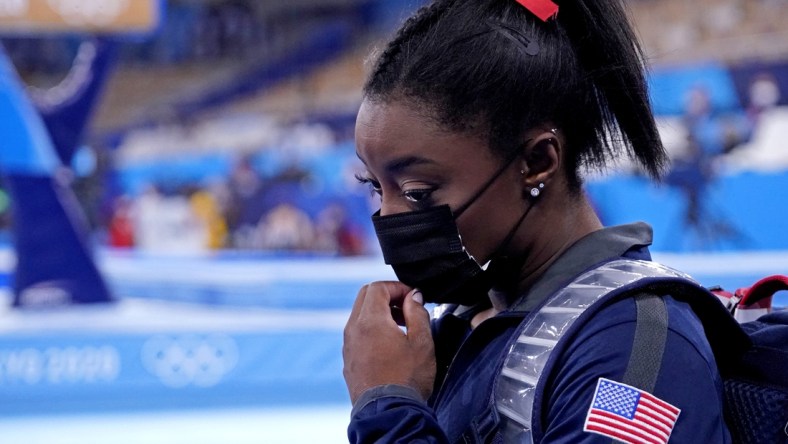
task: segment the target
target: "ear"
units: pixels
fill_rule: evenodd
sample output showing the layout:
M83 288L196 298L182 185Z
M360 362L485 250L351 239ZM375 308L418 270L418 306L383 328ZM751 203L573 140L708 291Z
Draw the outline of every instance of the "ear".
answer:
M536 134L531 137L529 142L523 148L523 154L521 170L523 173L523 184L527 191L538 187L543 183L546 188L560 170L563 150L563 143L560 137L555 130L539 130Z

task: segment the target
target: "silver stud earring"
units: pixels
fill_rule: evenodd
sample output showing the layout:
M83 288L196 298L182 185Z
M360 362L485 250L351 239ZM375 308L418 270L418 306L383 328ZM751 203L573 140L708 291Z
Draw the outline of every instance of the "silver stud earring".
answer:
M540 183L538 186L531 189L530 193L533 198L538 197L541 193L541 191L544 187L544 183Z
M557 135L557 129L553 128L554 129L550 129L550 132L554 134L555 135Z
M520 170L520 174L523 175L525 174L525 170Z

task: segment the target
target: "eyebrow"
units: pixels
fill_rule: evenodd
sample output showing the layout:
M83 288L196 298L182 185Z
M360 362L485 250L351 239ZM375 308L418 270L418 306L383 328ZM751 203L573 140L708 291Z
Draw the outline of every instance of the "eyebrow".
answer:
M393 160L385 165L385 170L390 174L397 174L410 167L416 165L431 164L435 164L435 161L425 158L417 156L409 156ZM367 165L363 158L356 152L357 157L366 167Z
M433 160L417 156L408 156L400 159L396 159L386 164L385 168L388 173L393 174L400 173L404 170L412 166L416 165L431 164L436 164Z

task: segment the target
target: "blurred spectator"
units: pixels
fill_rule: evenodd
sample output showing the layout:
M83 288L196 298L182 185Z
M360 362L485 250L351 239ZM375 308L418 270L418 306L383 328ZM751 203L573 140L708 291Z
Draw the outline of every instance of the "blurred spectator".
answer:
M154 251L179 252L196 252L205 250L206 238L205 234L207 230L204 223L195 215L187 198L179 195L171 196L164 196L156 187L151 186L135 201L134 216L135 236L136 244L139 248Z
M688 132L688 139L690 157L689 161L697 163L701 173L708 178L711 173L712 163L717 156L728 153L741 143L748 138L750 131L749 122L736 112L719 112L715 110L709 94L704 86L697 86L689 91L686 101L685 113L683 117L683 122Z
M273 208L262 218L257 226L257 248L272 250L312 250L315 233L313 225L308 215L303 211L289 203L282 203Z
M226 211L225 216L229 230L234 231L245 225L255 225L258 221L260 217L260 213L255 211L256 203L260 200L262 191L263 182L258 172L255 170L249 157L242 157L234 166L230 174L228 182L229 194L229 201L226 206Z
M2 232L6 230L10 227L11 223L10 197L8 195L1 187L0 189L0 240L2 237Z
M128 196L124 195L119 197L115 200L114 211L109 222L108 233L108 241L110 246L121 248L129 248L135 246L135 233L133 209L133 202Z
M778 83L772 74L765 72L755 76L750 84L749 91L747 112L753 126L757 125L758 119L763 112L776 107L779 103L781 98L781 94Z
M0 214L3 214L9 209L10 205L10 199L6 191L1 187L0 188Z
M195 190L190 197L190 202L191 208L195 215L202 223L206 230L205 237L206 238L205 245L208 249L220 249L226 246L227 232L227 224L220 210L220 206L212 193L206 190Z
M717 160L723 155L729 153L749 136L750 129L745 119L733 113L722 113L715 110L709 94L704 86L697 86L689 91L685 104L685 113L681 119L687 131L687 148L683 157L673 159L672 168L665 179L667 183L680 189L685 194L686 206L684 217L684 227L697 233L697 237L702 244L695 247L704 248L721 238L731 238L739 235L730 223L717 214L708 201L709 195L709 188L716 175Z
M788 169L788 152L784 143L788 138L788 106L781 90L785 88L788 71L788 65L784 64L773 71L764 71L753 76L748 88L747 103L747 113L752 123L753 133L748 143L742 145L733 155L726 159L726 167L731 170L782 171Z
M341 256L353 256L360 255L365 253L365 240L362 231L350 220L346 211L341 204L335 203L331 203L318 214L315 230L316 232L314 248L318 250L336 252Z

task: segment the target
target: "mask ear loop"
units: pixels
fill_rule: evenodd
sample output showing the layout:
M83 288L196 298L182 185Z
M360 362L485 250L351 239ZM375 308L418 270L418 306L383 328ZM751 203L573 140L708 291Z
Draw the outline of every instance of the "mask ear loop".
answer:
M452 212L455 220L459 218L463 212L481 196L517 158L521 152L521 148L534 139L528 139L507 157L504 163L486 183L470 198L462 205Z
M536 195L531 194L530 203L526 209L520 217L517 222L509 232L505 238L500 242L498 246L493 252L490 256L490 259L481 267L486 270L493 258L498 257L502 249L509 244L516 233L524 221L526 217L534 207L538 196L538 194Z
M544 183L539 183L537 187L531 189L530 193L527 194L530 203L513 227L490 256L490 259L481 267L486 270L493 259L493 258L498 257L502 249L509 244L529 213L535 205L538 198L543 192L545 187ZM556 130L552 128L551 132L556 135ZM525 170L520 170L521 175L525 174ZM533 139L529 139L526 143Z

